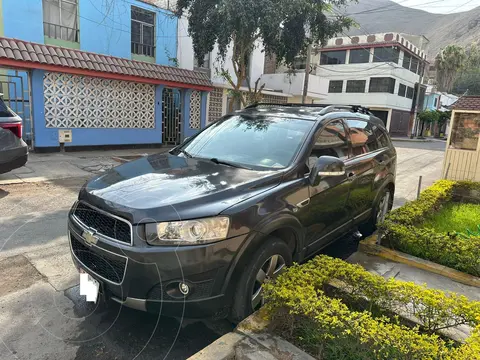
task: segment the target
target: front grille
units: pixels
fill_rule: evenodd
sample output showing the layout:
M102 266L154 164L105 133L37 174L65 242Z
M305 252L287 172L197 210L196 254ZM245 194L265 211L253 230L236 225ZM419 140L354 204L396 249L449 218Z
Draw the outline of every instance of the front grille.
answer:
M71 246L73 252L79 261L89 269L103 278L115 283L121 283L123 279L126 265L127 259L122 257L113 255L111 256L106 256L94 251L90 248L84 245L71 234ZM112 259L113 256L117 259Z
M95 230L100 234L125 243L131 244L131 229L128 223L103 213L93 208L82 202L79 202L73 214L87 227Z

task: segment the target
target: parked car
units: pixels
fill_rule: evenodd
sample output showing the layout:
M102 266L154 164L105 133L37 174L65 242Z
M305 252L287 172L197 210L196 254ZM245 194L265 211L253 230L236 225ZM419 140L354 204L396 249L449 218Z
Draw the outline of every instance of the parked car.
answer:
M6 105L1 94L0 95L0 174L5 173L17 168L24 166L28 159L28 146L22 139L22 119Z
M259 104L222 118L168 153L149 156L120 166L91 180L81 190L69 214L68 229L73 261L80 271L88 274L88 281L107 298L132 308L185 317L227 316L236 321L246 317L263 304L262 285L266 279L275 277L284 267L312 256L331 243L359 227L370 232L391 208L395 189L396 153L382 122L362 107L278 106Z

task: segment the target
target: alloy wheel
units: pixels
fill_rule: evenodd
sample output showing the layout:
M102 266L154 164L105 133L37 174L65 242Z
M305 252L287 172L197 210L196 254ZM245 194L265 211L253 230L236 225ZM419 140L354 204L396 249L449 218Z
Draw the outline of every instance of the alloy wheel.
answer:
M264 304L263 290L262 286L267 279L274 279L281 271L285 266L285 262L284 258L280 255L274 255L267 259L264 263L259 270L256 276L253 288L251 301L252 305L252 309L255 311Z

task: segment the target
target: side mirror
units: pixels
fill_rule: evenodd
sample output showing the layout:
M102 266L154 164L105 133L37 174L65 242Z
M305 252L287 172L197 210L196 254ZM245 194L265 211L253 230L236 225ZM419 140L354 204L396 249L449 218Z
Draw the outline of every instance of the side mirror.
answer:
M340 176L344 176L346 171L344 162L338 158L330 156L322 156L318 158L316 163L311 170L309 178L310 184L314 186L318 185L320 178L327 177Z

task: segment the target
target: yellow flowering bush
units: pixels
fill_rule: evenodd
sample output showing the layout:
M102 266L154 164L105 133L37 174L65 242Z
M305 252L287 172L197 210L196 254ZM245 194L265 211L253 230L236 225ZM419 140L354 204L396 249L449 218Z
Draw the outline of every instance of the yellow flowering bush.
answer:
M351 264L325 256L319 256L303 265L294 265L281 274L274 283L270 282L264 285L268 313L274 330L305 349L321 360L336 359L354 360L381 359L448 359L469 360L480 359L480 302L469 301L466 297L451 293L445 293L414 284L393 279L387 280L380 276L369 273L360 266ZM465 344L459 345L441 338L436 331L455 326L465 324L477 328ZM420 325L414 326L414 322L406 319L415 319ZM342 289L332 292L332 283L335 289Z
M417 227L427 216L439 210L444 203L454 200L457 193L467 190L480 190L480 183L461 181L440 180L422 192L419 198L391 212L380 227L383 236L382 243L400 251L456 269L475 276L480 276L480 236L473 236L467 238L451 233L440 233L430 229Z

